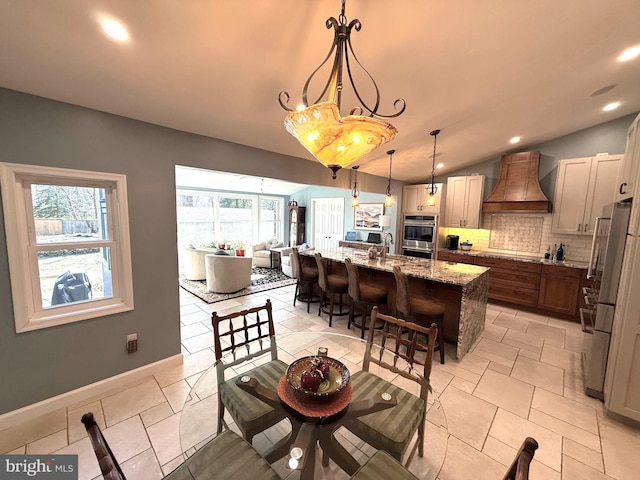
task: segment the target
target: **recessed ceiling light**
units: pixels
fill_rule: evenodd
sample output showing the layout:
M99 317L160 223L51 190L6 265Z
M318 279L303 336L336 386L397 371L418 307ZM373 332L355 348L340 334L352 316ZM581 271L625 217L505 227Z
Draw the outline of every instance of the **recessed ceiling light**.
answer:
M636 45L638 46L631 47L625 50L619 55L618 60L619 61L623 62L628 61L634 59L640 55L640 45Z
M517 136L513 137L508 141L512 144L515 144L520 142L521 141L521 137Z
M115 40L122 42L129 40L129 36L128 32L124 26L119 22L115 20L111 19L102 19L100 22L101 26L105 33Z
M443 163L438 163L436 166L436 168L441 169L445 166L444 165Z
M604 108L603 106L603 111L612 111L616 109L620 106L620 102L614 102L607 104Z

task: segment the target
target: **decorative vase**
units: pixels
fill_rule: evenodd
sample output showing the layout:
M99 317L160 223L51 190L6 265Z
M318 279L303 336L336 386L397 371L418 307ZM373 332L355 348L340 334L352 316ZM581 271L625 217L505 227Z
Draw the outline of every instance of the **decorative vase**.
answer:
M245 255L245 250L243 249L236 249L236 256L244 257Z

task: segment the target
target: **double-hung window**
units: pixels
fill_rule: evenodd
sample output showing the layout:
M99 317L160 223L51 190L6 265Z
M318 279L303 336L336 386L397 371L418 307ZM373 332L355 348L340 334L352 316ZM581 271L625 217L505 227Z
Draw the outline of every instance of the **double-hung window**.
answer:
M124 175L17 164L0 163L0 176L16 332L21 332L133 310L133 301L126 179Z

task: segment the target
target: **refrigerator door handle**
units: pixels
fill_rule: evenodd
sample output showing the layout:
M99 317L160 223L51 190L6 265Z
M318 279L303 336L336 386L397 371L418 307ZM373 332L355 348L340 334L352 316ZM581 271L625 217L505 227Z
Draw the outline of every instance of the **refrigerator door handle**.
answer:
M593 279L595 272L595 267L594 262L596 254L597 243L596 239L598 234L600 222L603 217L595 217L595 221L594 230L591 249L588 267L587 275L587 279Z
M592 311L584 308L580 308L580 317L582 329L583 332L589 334L593 334L594 332L592 315Z

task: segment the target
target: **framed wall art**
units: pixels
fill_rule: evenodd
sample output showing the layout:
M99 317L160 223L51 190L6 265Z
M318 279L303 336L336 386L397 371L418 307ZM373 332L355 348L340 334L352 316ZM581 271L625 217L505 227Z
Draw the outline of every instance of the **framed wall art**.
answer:
M355 229L366 230L382 230L382 226L380 224L380 218L383 214L384 203L377 204L367 203L365 204L361 204L355 208L354 216L355 224Z

